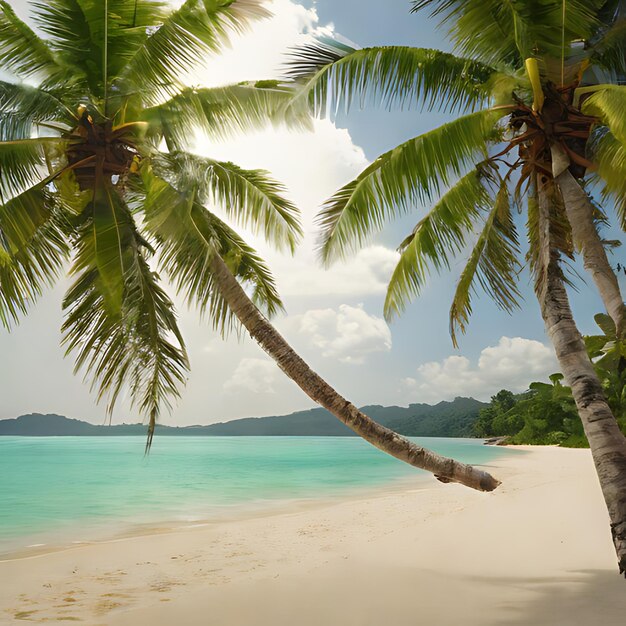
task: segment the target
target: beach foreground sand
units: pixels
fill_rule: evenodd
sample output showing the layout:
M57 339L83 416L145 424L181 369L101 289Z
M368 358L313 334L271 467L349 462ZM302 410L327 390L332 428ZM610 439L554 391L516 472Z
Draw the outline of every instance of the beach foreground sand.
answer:
M206 626L300 626L531 625L584 625L621 626L626 623L626 581L617 574L607 517L589 451L534 447L497 461L490 469L504 484L493 494L481 494L460 486L417 480L385 493L378 492L345 501L320 502L312 506L199 527L76 547L33 557L0 562L0 624L32 622L80 622L94 626Z

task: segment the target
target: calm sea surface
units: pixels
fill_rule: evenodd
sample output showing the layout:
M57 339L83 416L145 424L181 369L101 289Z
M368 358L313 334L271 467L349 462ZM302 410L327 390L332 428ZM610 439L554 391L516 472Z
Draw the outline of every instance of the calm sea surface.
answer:
M336 496L386 484L403 477L416 476L417 471L377 450L358 438L320 437L158 437L148 458L143 455L144 437L0 437L0 554L36 544L63 543L106 537L139 528L144 524L187 523L233 514L243 508L268 507L286 500ZM443 454L474 464L487 464L510 451L483 445L481 441L465 439L419 438L415 440Z

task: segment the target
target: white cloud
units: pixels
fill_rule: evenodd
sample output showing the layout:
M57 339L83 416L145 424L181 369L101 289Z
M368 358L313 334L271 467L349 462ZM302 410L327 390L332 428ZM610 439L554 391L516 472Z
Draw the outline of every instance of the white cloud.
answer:
M285 51L301 43L312 34L324 34L329 35L334 31L331 24L320 26L318 16L315 8L308 9L289 0L274 0L264 4L274 14L270 18L252 22L250 29L242 35L233 37L231 47L216 57L211 57L207 60L206 69L199 71L196 78L202 85L217 86L247 80L274 79L284 71Z
M361 297L365 295L379 295L385 293L391 275L397 263L399 256L397 252L381 246L369 246L356 253L352 259L346 262L338 262L329 269L322 269L312 251L302 250L289 263L290 271L283 271L282 264L276 264L280 290L284 295L295 296L325 295L330 296L350 296Z
M387 281L397 260L397 252L380 246L366 247L344 264L339 262L329 271L320 267L315 251L318 230L313 221L322 203L369 164L361 147L354 144L348 131L337 127L327 119L313 121L313 132L295 132L283 127L266 129L222 141L200 135L196 139L194 150L200 154L234 162L245 168L264 168L287 187L289 196L300 210L305 236L293 258L275 252L261 238L234 225L268 262L276 277L280 293L284 296L363 296L384 293ZM313 33L332 32L332 25L320 25L315 8L307 9L288 0L276 0L268 5L275 17L256 23L252 32L234 41L232 51L210 61L207 71L199 77L201 84L221 84L254 78L278 77L287 49L301 43Z
M439 362L428 362L418 367L417 376L406 378L401 381L402 387L418 400L425 401L448 399L461 395L473 396L478 399L485 399L502 388L506 388L516 392L524 391L531 381L545 379L558 368L553 350L540 342L519 337L502 337L497 345L484 348L481 352L477 364L473 365L469 359L463 356L452 355Z
M287 187L289 196L300 210L304 234L294 257L276 252L261 238L234 225L268 262L276 277L279 289L283 296L309 296L340 295L361 297L385 292L388 280L398 260L398 252L379 245L369 245L344 262L338 262L329 270L321 267L315 251L318 232L313 220L324 201L349 180L356 176L368 163L362 149L354 144L347 130L336 128L329 120L315 120L313 132L294 132L284 128L261 130L228 142L214 142L204 138L199 140L196 146L197 152L233 162L245 168L264 168ZM221 218L230 221L222 212Z
M220 349L224 344L223 338L215 337L210 339L210 340L202 349L202 353L214 353L219 352Z
M320 350L324 357L334 358L344 363L360 364L364 362L367 356L373 353L390 351L392 343L391 332L383 319L368 314L361 306L356 308L342 303L337 310L329 309L310 310L301 315L295 317L298 324L299 332L306 337L310 346Z
M223 387L226 392L236 393L242 391L251 392L255 394L271 394L275 393L274 387L279 371L277 367L272 361L256 358L243 358L237 366L231 377L225 382Z

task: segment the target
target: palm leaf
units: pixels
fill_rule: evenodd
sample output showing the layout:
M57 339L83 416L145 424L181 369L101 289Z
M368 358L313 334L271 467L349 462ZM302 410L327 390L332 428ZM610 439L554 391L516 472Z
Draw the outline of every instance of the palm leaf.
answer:
M188 365L183 339L178 328L173 304L158 283L158 276L150 269L146 256L151 249L138 233L129 210L114 188L106 188L96 194L81 215L78 227L77 253L72 272L76 279L65 296L63 306L67 316L62 328L67 352L76 354L75 371L82 370L91 380L99 401L106 396L108 410L112 411L121 392L128 389L133 404L150 419L152 429L162 406L170 406L171 400L178 397L180 385L184 383Z
M109 17L107 27L107 77L111 81L120 75L147 40L168 18L173 3L160 0L107 0L108 4ZM101 17L102 13L102 0L93 0L96 7L96 16ZM93 36L96 41L104 39L104 32L94 31Z
M212 139L221 139L229 137L236 133L244 132L258 128L270 123L286 122L290 127L301 128L311 127L308 111L299 110L292 104L293 94L292 90L274 81L262 81L255 83L245 83L213 88L186 88L161 105L145 109L141 117L150 123L151 134L159 141L164 137L170 149L185 149L189 147L198 129L203 131Z
M50 43L65 67L71 69L58 77L57 84L66 84L68 80L85 80L92 94L100 98L104 96L106 90L104 84L119 74L149 35L150 30L160 25L167 14L163 3L150 0L109 0L105 3L100 0L50 0L46 3L40 2L34 3L36 21L43 32L49 36Z
M0 206L0 321L7 329L14 323L18 323L20 318L46 287L54 283L68 255L68 249L65 235L63 214L55 199L42 184L27 190Z
M71 122L71 114L62 103L52 94L42 89L23 84L15 84L0 80L0 141L31 138L34 130L33 126L39 122L58 121L56 122Z
M389 319L403 312L411 299L418 296L425 284L432 268L439 272L444 268L450 268L450 257L463 249L466 244L466 238L479 214L488 207L490 200L489 194L479 172L474 169L462 178L449 190L444 194L425 217L420 220L411 233L401 244L399 248L401 255L389 282L384 307L385 317Z
M626 146L626 86L608 85L604 85L583 101L582 108L584 113L598 117L610 130L613 136L624 145Z
M186 153L161 154L151 160L156 174L167 180L176 189L182 192L194 190L196 199L201 205L212 201L224 209L227 216L242 226L252 228L255 232L262 233L266 241L271 242L280 249L285 248L294 251L297 239L302 235L297 207L283 197L284 187L275 181L264 170L245 170L229 162L222 162Z
M40 38L21 20L17 16L9 4L3 0L0 0L0 69L16 75L23 78L27 78L38 75L49 75L55 73L59 68L52 52L45 41Z
M626 18L622 17L614 22L609 29L605 32L600 40L593 46L590 58L591 63L602 67L608 71L623 75L626 71Z
M45 146L53 146L63 142L59 138L37 138L35 139L21 139L6 141L0 141L0 202L4 201L10 197L34 185L42 179L42 168L44 161ZM14 132L18 135L26 131L25 125L17 126L15 121L3 124L0 118L0 127L4 133L10 134Z
M127 62L125 68L119 74L119 83L122 94L140 93L145 101L153 102L176 93L180 75L187 73L204 61L206 56L215 52L228 43L230 34L244 31L252 20L268 17L270 13L256 0L187 0L179 8L168 15L158 29L146 39Z
M590 155L597 167L597 173L603 184L603 195L605 199L613 199L622 230L626 230L626 177L624 173L626 169L626 145L616 139L607 126L596 128L588 144L588 150Z
M371 233L380 229L386 220L410 210L419 202L428 202L450 183L451 177L462 175L469 165L486 156L488 143L496 140L499 135L497 121L507 113L508 109L491 110L487 109L467 115L408 141L379 157L355 179L344 186L327 201L317 217L317 222L322 229L319 248L322 260L327 264L334 258L346 255L350 249L355 249L364 243Z
M13 254L24 248L37 232L50 218L51 212L55 202L52 195L45 186L40 184L25 191L9 200L0 206L0 242L6 251Z
M103 55L104 42L102 37L103 33L105 4L94 0L82 2L78 0L49 0L45 2L33 2L34 18L42 32L46 33L50 45L60 60L64 70L53 81L59 85L68 84L69 80L85 83L92 94L98 97L103 95ZM96 32L100 35L101 39L93 39Z
M442 24L449 25L449 35L460 53L490 64L506 63L520 67L525 59L534 56L547 56L557 59L561 57L562 45L563 7L562 0L527 0L519 2L496 0L415 0L412 12L428 9ZM597 14L604 2L600 0L568 0L565 16L565 38L568 54L575 51L569 47L570 42L589 38L599 24Z
M123 315L132 325L131 331L135 341L131 343L133 351L125 356L129 365L132 397L141 412L149 417L147 449L150 448L156 422L164 406L171 410L171 400L180 398L180 387L185 384L189 365L183 338L179 330L174 306L167 294L158 284L158 275L152 271L139 249L135 254L130 268L126 276L125 303ZM116 388L120 387L121 375L127 367L115 368ZM112 366L108 360L112 354L108 353L101 361L105 371ZM127 352L122 343L120 352ZM176 339L175 343L170 340L171 335Z
M493 202L493 207L487 217L482 230L458 281L450 311L450 333L454 346L458 347L457 330L464 334L472 312L471 297L476 290L476 282L488 294L501 309L510 312L519 307L520 293L516 284L521 267L518 258L520 250L518 237L512 215L510 196L505 178Z
M308 98L315 114L324 114L331 108L350 108L355 103L361 106L366 102L384 106L388 108L399 107L423 106L430 110L436 107L443 110L470 109L487 102L490 94L488 83L497 72L492 68L481 63L436 50L397 46L367 48L357 50L330 39L320 39L293 51L290 56L287 76L302 83L301 98Z
M109 180L97 171L94 185L90 199L77 219L77 227L80 237L72 274L96 272L98 297L101 297L109 314L113 316L119 316L124 301L125 275L134 261L134 241L136 237L134 222L126 204L121 196Z
M181 193L164 180L154 175L144 167L142 173L146 185L145 224L147 231L157 240L162 251L160 264L174 281L179 292L185 295L188 303L196 306L211 319L213 326L224 334L233 326L235 320L215 284L211 267L211 260L216 253L222 256L235 276L251 288L253 301L269 315L273 315L283 307L270 272L255 252L234 231L196 201L192 193Z

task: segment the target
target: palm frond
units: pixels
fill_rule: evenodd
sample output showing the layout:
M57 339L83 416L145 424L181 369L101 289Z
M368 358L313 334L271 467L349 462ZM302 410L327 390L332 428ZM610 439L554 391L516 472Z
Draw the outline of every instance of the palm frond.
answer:
M68 256L68 248L65 235L63 213L54 196L41 184L21 193L0 206L0 323L8 328L19 320L46 287L52 285L56 280L62 267Z
M124 200L109 180L96 169L96 176L90 198L77 219L77 229L80 235L80 241L71 274L88 273L93 270L97 278L98 297L102 299L105 308L111 316L119 316L124 302L125 276L135 261L136 231L132 216Z
M601 66L607 71L622 75L626 73L626 18L622 17L614 22L597 43L593 47L590 55L590 59L593 64Z
M458 348L457 331L465 333L472 312L471 297L476 290L476 283L492 298L498 307L505 311L510 312L519 307L521 295L517 285L518 275L521 268L518 258L520 250L518 237L511 209L511 200L505 177L493 203L493 207L486 219L482 230L458 281L449 315L450 321L450 333L454 346Z
M626 86L608 85L604 85L585 99L582 105L582 109L584 113L598 117L610 130L613 136L624 145L626 146Z
M179 396L179 388L185 382L188 362L183 340L179 330L173 304L158 283L158 276L151 270L146 256L152 249L138 233L129 210L115 189L109 188L94 197L84 210L77 227L77 250L72 272L76 279L65 296L63 306L66 316L62 329L67 353L75 353L75 372L84 371L99 401L106 397L108 410L112 411L121 392L127 390L133 404L154 424L163 406L170 407L171 401Z
M213 88L186 88L164 103L144 110L141 117L150 123L150 133L158 140L164 138L170 149L187 149L195 138L198 128L213 140L227 138L237 133L249 131L270 124L286 123L293 128L310 128L310 120L308 111L299 109L293 105L293 90L274 81L260 81Z
M187 0L176 10L169 14L158 28L141 44L119 75L119 88L123 94L141 92L145 102L155 103L164 97L169 97L178 91L179 77L203 63L206 56L217 52L229 42L229 37L234 33L245 32L251 21L272 15L259 0Z
M8 113L0 112L0 142L2 142L18 140L30 137L32 132L32 123L30 119L13 113Z
M472 109L487 102L490 94L488 83L496 73L495 69L484 64L432 49L392 46L355 49L330 39L321 39L294 50L290 55L287 76L303 84L299 98L308 99L315 114L324 114L333 109L342 107L348 109L355 104L362 106L365 102L382 105L387 108L421 106L430 110L435 107L445 110Z
M349 251L362 245L371 234L381 228L386 220L410 210L419 202L428 202L451 182L451 177L463 175L469 166L486 157L488 144L499 137L498 120L508 113L507 109L491 110L487 109L464 116L408 141L379 157L356 178L337 191L326 203L316 218L321 230L319 252L324 263L328 264L335 258L345 256Z
M173 3L160 0L107 0L109 13L107 28L107 78L112 81L124 71L127 65L147 40L167 19ZM102 15L102 0L92 0L96 6L96 15ZM100 33L96 32L93 36L96 41L104 39L104 32Z
M545 55L556 59L560 58L562 47L562 29L563 7L562 0L532 0L521 2L514 2L498 0L415 0L413 4L412 12L426 9L444 25L449 26L449 34L459 52L487 63L509 63L519 67L527 57ZM565 18L565 37L568 53L570 42L589 38L600 24L597 17L599 9L604 2L597 0L568 0Z
M265 170L245 170L230 162L223 162L182 152L163 154L153 157L152 162L155 173L169 182L174 188L183 193L194 190L196 200L201 204L212 202L223 208L227 216L242 226L263 234L265 240L272 243L278 248L294 251L297 240L302 235L297 208L284 197L285 188L272 179Z
M489 207L490 196L478 170L474 169L462 178L444 194L425 217L419 221L411 233L401 244L399 248L401 255L389 282L384 307L385 317L389 319L401 313L412 299L418 296L425 284L432 268L437 271L450 267L450 257L463 249L466 244L467 235L471 233L473 225L479 215Z
M64 84L69 79L86 83L90 92L100 98L103 94L103 71L102 67L104 40L104 18L105 4L92 0L82 3L78 0L50 0L46 2L33 2L34 18L39 27L48 37L49 44L55 52L64 68L54 80L56 84Z
M607 127L603 126L595 129L588 144L588 150L590 155L597 167L597 174L604 185L602 192L605 199L609 198L613 200L622 230L626 230L626 177L624 173L626 169L626 145L617 140Z
M160 264L175 283L179 293L184 294L189 304L198 307L203 314L208 316L216 330L226 334L236 322L215 284L211 264L212 257L218 253L225 261L235 276L252 290L252 297L256 304L270 316L281 310L283 306L270 271L253 249L246 244L234 231L196 201L192 193L181 193L164 180L144 168L142 172L146 187L145 226L150 235L158 241L161 252Z
M65 116L71 114L63 103L53 94L39 87L34 87L21 83L12 83L5 81L0 81L0 111L4 113L11 113L32 119L34 121L44 121L56 119L65 121Z
M24 84L16 84L0 80L0 114L5 118L7 129L12 124L22 123L25 129L19 133L0 132L0 141L15 139L30 138L33 130L33 125L39 122L57 121L62 123L71 121L71 113L60 100L50 93L42 89Z
M32 238L45 223L49 221L51 213L56 201L45 185L40 184L23 192L0 205L0 245L8 252L13 254L25 247Z
M7 141L0 141L0 202L5 201L10 197L34 185L42 179L42 168L44 161L45 146L58 144L62 140L54 138L46 138L24 139L26 138ZM14 133L19 134L26 131L26 127L18 122L9 120L5 124L0 119L0 127L3 127L3 133Z
M65 67L71 69L58 77L57 84L63 84L77 79L86 81L92 94L100 98L105 94L105 81L109 81L120 73L147 38L150 32L162 24L167 12L163 2L152 0L107 0L106 4L99 0L49 0L34 3L35 18L41 30L49 36L50 44ZM106 56L106 70L104 65Z
M355 52L356 48L330 37L322 36L317 37L303 45L291 49L288 58L285 69L286 78L300 82L312 79L318 72L322 72Z
M47 43L36 34L28 25L18 18L11 6L5 0L0 0L0 69L23 78L27 78L39 75L48 76L58 71L59 67L54 56Z

